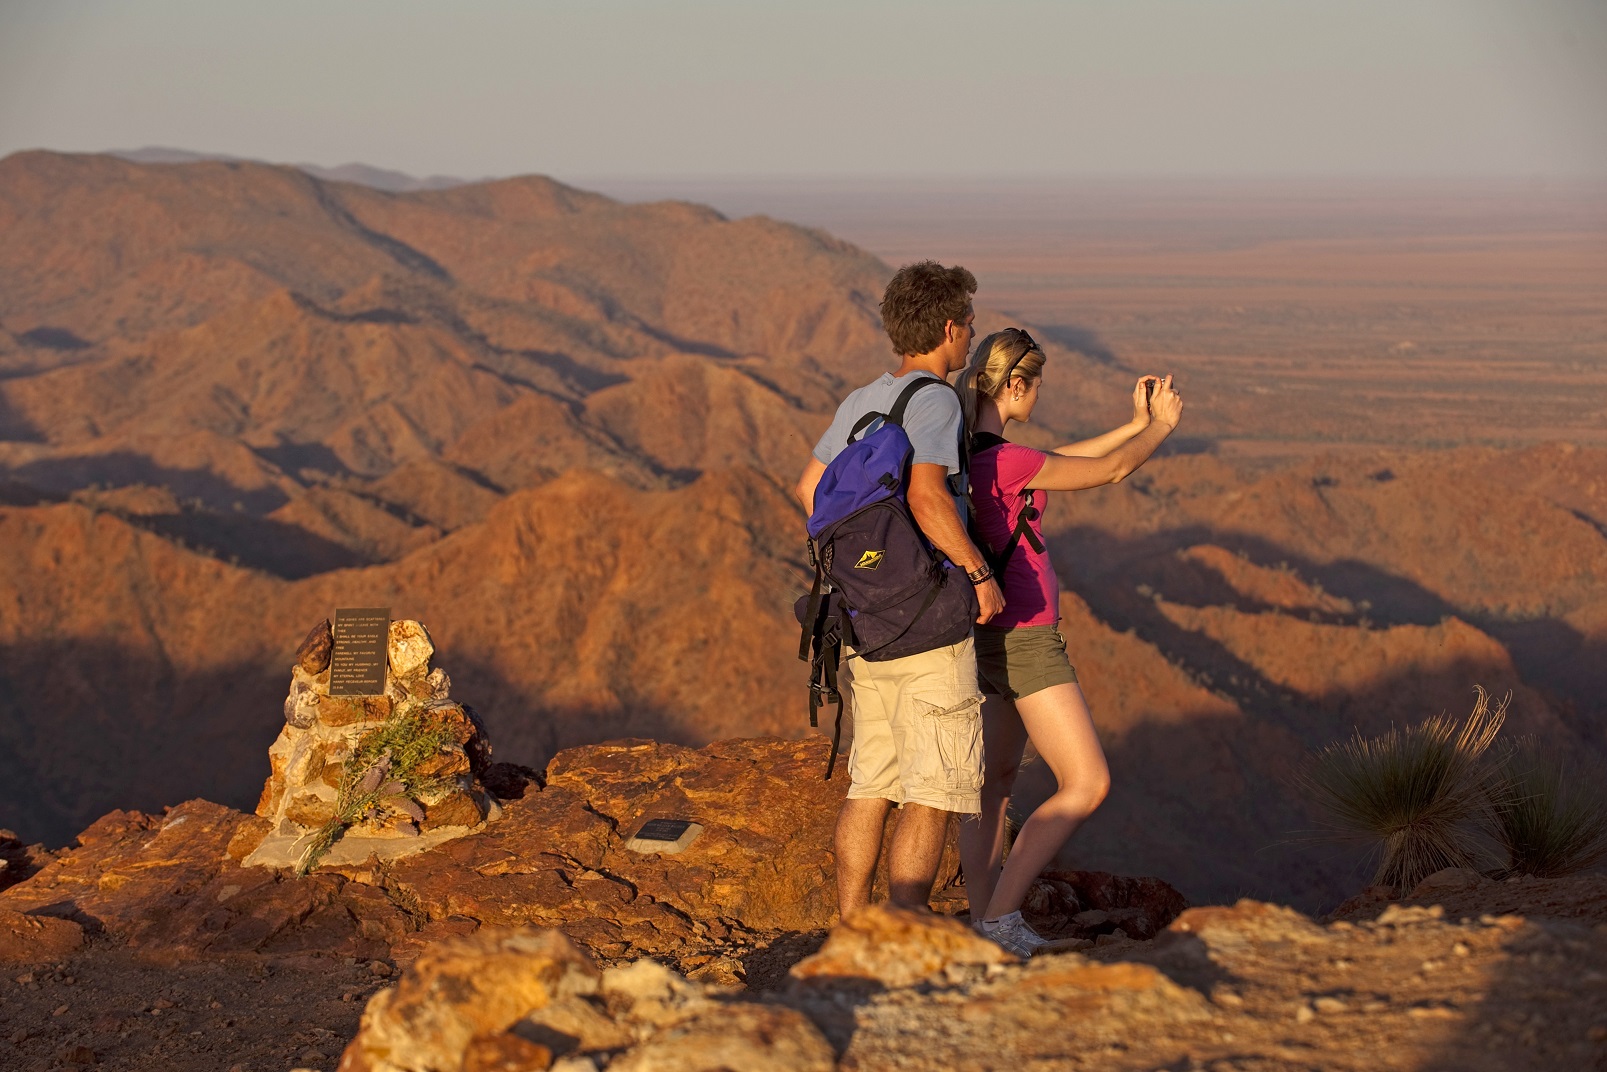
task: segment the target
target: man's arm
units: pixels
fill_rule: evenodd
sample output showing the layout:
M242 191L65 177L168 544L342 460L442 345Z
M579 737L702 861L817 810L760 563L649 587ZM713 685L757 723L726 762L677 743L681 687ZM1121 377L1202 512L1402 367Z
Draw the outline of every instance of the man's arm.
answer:
M811 456L794 489L794 494L803 507L806 516L814 513L814 493L827 466L816 458Z
M984 558L971 541L948 490L946 465L931 463L914 463L911 468L908 502L916 523L929 542L961 569L971 573L986 564ZM976 586L980 609L978 623L986 623L1003 609L1004 601L996 580L991 579Z

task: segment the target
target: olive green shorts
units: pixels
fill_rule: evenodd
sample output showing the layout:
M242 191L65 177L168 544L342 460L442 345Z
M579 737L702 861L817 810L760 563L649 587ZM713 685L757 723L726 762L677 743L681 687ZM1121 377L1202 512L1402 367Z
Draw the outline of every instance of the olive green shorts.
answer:
M1056 685L1077 682L1076 672L1069 660L1064 639L1057 625L1006 627L974 626L974 632L979 684L982 693L1014 700Z

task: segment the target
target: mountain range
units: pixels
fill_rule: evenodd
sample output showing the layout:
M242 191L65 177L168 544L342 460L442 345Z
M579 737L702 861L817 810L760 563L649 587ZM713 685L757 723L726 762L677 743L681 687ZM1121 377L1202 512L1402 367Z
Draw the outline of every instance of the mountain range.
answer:
M630 205L535 176L430 189L389 190L248 161L140 162L114 156L25 152L0 161L0 639L0 823L60 843L111 807L153 808L197 795L247 808L260 785L296 643L336 606L383 606L428 625L460 695L484 714L499 758L538 765L559 748L628 735L678 742L804 732L804 682L789 605L807 580L799 510L788 489L841 395L895 363L875 309L891 267L822 231L675 202ZM1162 874L1198 899L1252 892L1316 906L1353 891L1355 861L1309 837L1316 822L1288 781L1310 747L1471 704L1473 683L1515 695L1511 726L1588 753L1601 750L1607 613L1607 451L1555 446L1375 452L1250 465L1202 454L1161 457L1121 486L1055 500L1048 514L1068 639L1114 765L1112 798L1071 849L1079 866ZM1080 388L1053 397L1021 435L1035 446L1121 421L1134 370L1050 344L1050 362ZM979 328L1003 326L981 282Z

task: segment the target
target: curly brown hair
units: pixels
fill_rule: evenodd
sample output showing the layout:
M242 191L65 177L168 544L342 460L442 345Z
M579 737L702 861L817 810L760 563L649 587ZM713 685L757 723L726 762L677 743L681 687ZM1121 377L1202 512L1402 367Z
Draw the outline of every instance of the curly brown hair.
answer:
M887 286L880 307L884 327L899 356L925 354L943 344L947 323L962 324L971 311L971 296L977 291L977 280L971 272L960 266L946 267L929 260L902 266Z

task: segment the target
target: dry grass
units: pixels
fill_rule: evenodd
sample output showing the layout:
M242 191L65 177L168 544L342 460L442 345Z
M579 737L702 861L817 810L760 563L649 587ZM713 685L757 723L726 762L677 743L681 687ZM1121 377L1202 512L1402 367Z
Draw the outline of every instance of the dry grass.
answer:
M1321 748L1299 780L1343 837L1369 841L1380 858L1373 882L1407 890L1428 875L1447 867L1476 867L1480 861L1491 809L1490 773L1486 757L1503 722L1510 696L1491 709L1487 692L1478 687L1474 711L1460 724L1442 715L1405 729L1395 728L1375 738L1356 737Z

